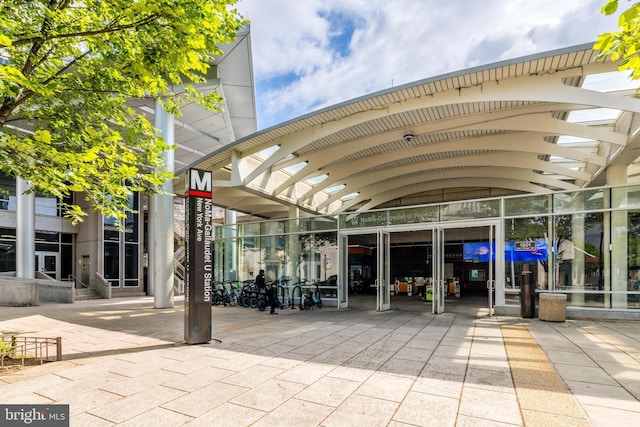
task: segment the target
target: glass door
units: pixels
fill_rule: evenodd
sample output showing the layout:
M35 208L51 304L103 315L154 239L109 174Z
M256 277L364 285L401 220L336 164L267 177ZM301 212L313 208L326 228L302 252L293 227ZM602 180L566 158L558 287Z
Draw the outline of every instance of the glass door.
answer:
M55 280L60 280L59 267L59 254L55 252L36 252L35 257L35 263L36 271L45 274Z
M377 236L377 276L376 281L377 303L376 311L385 311L390 309L390 236L389 232L383 231L378 231Z
M348 236L339 236L339 274L337 288L338 309L348 307L349 279L349 268L348 245Z
M432 272L433 276L432 291L432 314L439 314L444 312L446 278L445 275L445 256L444 233L444 229L440 228L434 228L432 232L433 234L433 259Z

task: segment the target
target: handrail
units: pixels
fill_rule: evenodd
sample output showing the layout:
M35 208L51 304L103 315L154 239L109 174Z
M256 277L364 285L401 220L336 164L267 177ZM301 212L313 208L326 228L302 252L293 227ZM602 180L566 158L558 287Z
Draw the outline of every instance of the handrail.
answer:
M88 285L84 283L78 278L74 275L69 273L67 281L72 281L74 282L74 286L75 285L81 284L81 288L89 288L89 285ZM77 286L75 286L73 287L77 289Z

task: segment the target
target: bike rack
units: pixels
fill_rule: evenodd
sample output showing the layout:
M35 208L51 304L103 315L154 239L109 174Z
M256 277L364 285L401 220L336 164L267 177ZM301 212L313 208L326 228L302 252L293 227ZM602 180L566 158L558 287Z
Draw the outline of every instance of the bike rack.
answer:
M293 287L291 292L290 307L294 309L295 301L295 293L296 289L298 289L299 299L300 297L299 307L302 307L303 300L302 285L297 285Z

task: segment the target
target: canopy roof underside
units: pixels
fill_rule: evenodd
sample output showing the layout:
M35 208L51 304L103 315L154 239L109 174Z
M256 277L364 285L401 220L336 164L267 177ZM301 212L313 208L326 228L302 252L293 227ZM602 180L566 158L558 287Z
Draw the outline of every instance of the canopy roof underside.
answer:
M255 133L241 135L233 142L215 147L183 168L176 164L175 190L184 188L185 171L192 167L213 171L214 180L214 204L264 218L327 214L514 194L541 193L605 185L607 168L616 165L627 166L627 183L640 182L637 160L640 146L639 125L640 102L635 86L617 72L617 64L599 56L588 44L460 71L392 88L317 111Z

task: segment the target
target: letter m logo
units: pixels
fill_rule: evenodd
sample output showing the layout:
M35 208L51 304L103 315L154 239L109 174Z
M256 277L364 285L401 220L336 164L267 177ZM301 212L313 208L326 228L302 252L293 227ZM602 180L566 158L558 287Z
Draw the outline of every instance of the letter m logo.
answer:
M190 194L199 193L206 193L210 197L212 190L212 174L210 171L206 171L197 169L189 169L189 187L188 189Z

